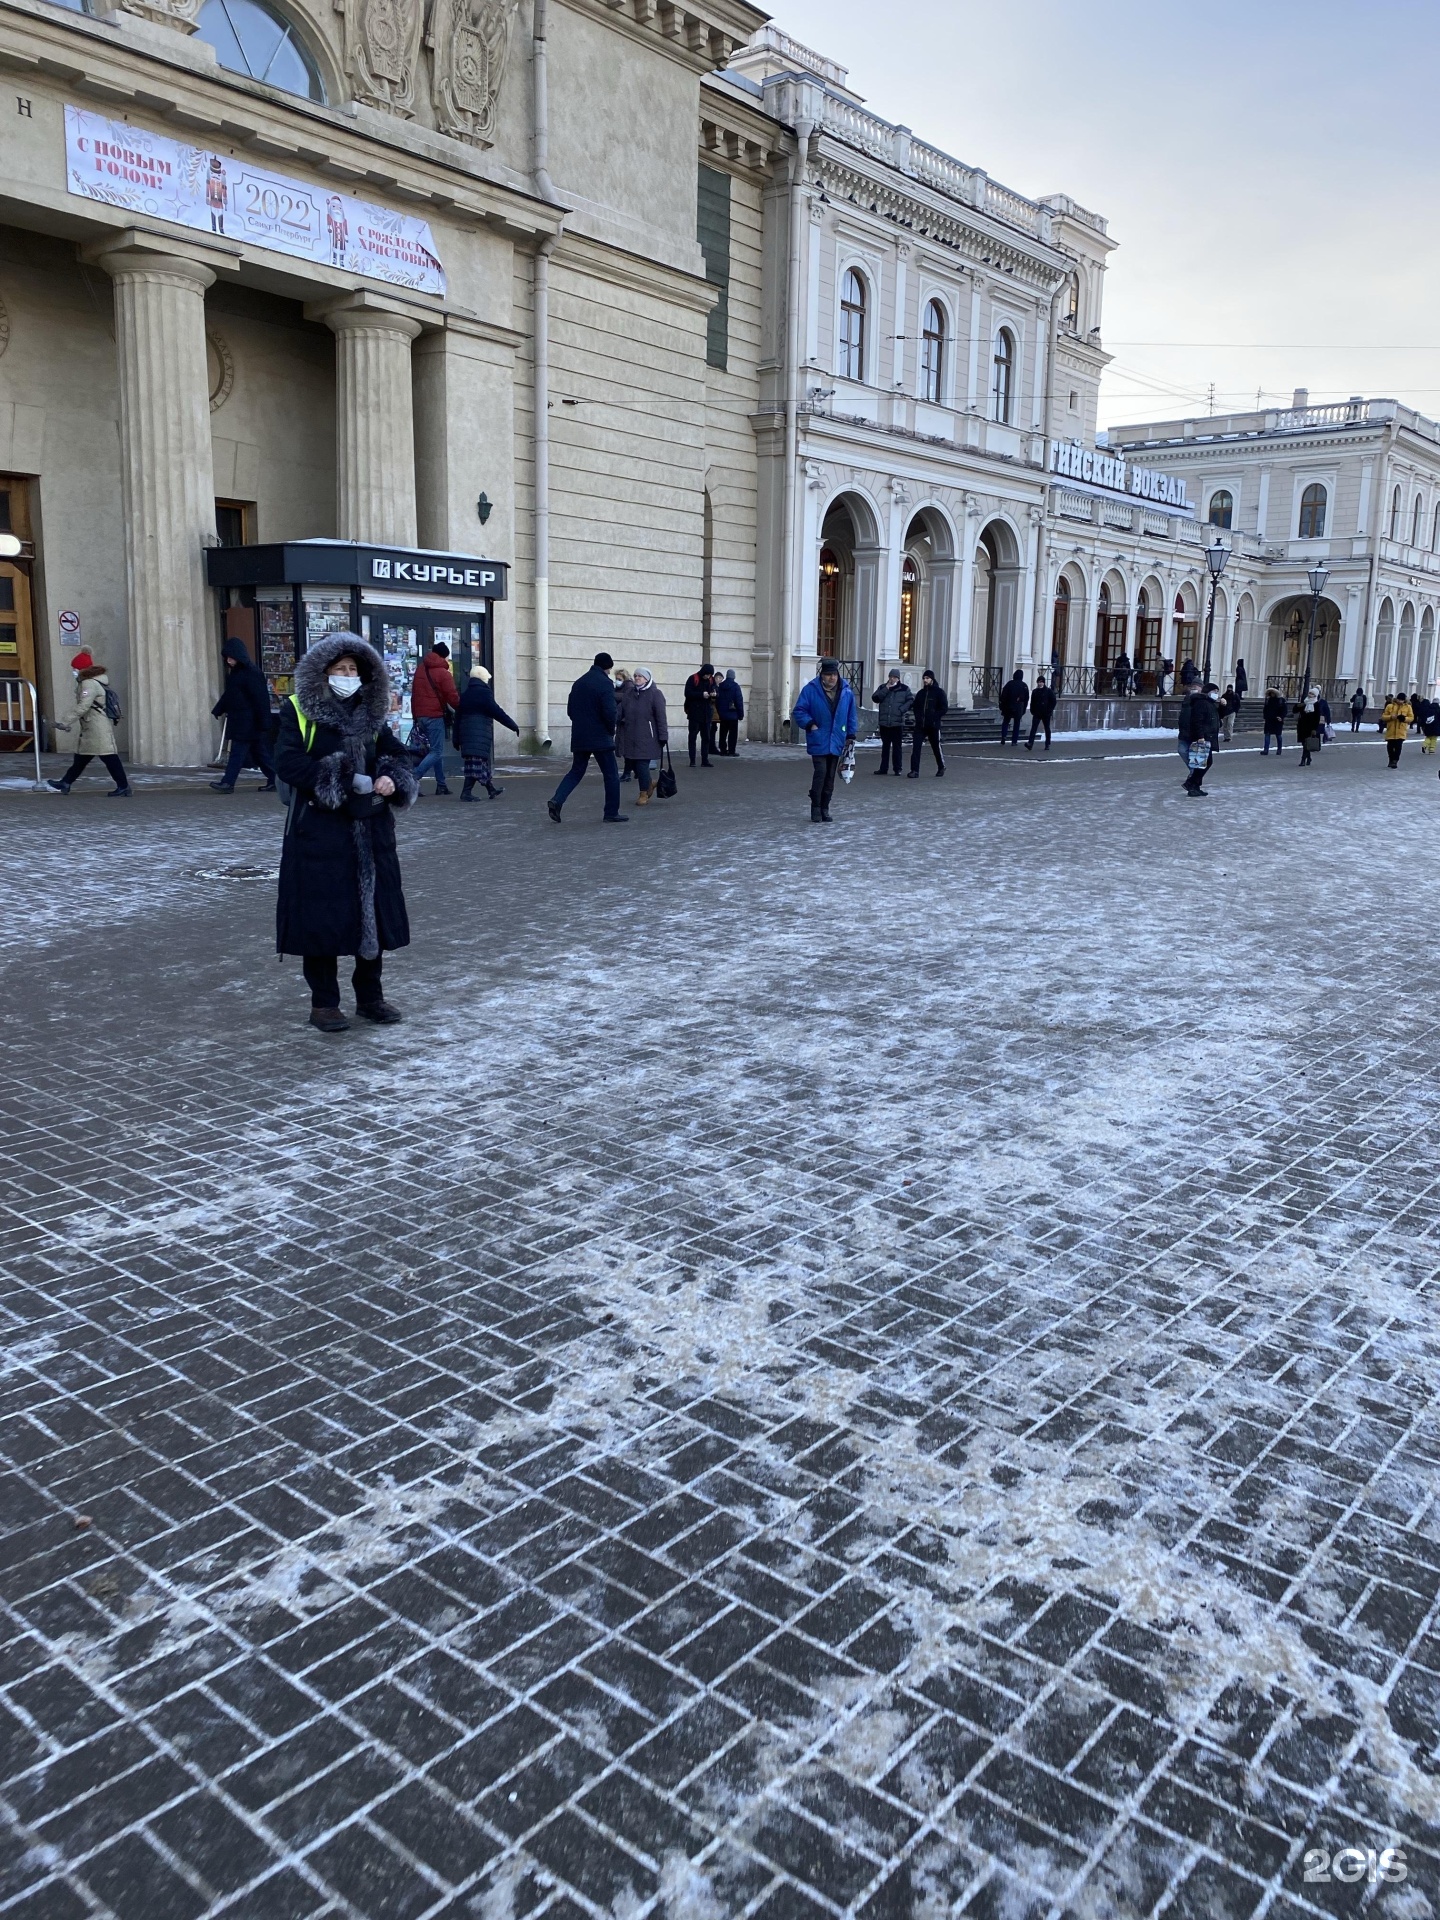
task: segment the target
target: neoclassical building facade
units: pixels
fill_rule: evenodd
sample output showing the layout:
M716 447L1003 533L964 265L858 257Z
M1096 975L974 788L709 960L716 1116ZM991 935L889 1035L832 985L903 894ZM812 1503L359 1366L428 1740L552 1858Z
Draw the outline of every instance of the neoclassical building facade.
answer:
M1145 682L1201 647L1210 539L1234 549L1217 610L1216 665L1251 648L1251 679L1287 660L1306 558L1323 546L1335 564L1323 656L1333 675L1434 673L1436 428L1382 402L1340 422L1287 416L1145 428L1108 447L1098 432L1106 221L1060 193L1032 201L867 111L842 68L789 39L741 0L0 0L0 62L8 77L0 188L0 535L0 694L34 685L43 714L63 709L76 645L107 662L126 710L124 746L142 762L199 765L215 750L221 637L246 636L282 698L297 654L317 632L358 623L390 657L400 685L427 640L448 635L462 676L483 658L534 742L564 741L564 693L599 644L673 688L703 656L736 670L750 690L750 732L775 737L818 650L838 653L857 685L891 665L935 667L959 705L986 702L1013 666L1063 668L1067 691L1103 690L1122 651ZM1328 488L1324 535L1298 516L1314 483Z

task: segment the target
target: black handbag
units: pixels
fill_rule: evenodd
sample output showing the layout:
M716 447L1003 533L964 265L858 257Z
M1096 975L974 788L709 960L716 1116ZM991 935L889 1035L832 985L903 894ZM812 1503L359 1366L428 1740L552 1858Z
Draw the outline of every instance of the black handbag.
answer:
M678 783L667 745L664 752L664 758L656 780L656 798L674 798L678 791Z

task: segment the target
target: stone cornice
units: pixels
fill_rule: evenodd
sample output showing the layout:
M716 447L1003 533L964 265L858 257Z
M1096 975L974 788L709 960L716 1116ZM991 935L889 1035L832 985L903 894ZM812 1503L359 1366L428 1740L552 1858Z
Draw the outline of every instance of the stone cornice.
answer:
M700 157L705 163L740 175L768 173L773 163L794 147L790 134L756 106L738 97L711 73L702 80L700 104Z
M737 46L744 45L769 16L748 4L748 0L686 0L683 5L670 0L563 0L576 11L594 17L686 66L698 76L724 66Z
M628 290L636 291L707 314L718 299L718 289L699 275L693 275L567 230L563 235L552 257L556 266L567 266Z
M1067 279L1072 263L1059 249L1028 241L976 210L965 210L918 185L897 185L895 175L869 170L853 151L828 138L821 139L817 176L820 187L835 199L837 208L851 204L962 256L967 266L985 266L1032 292L1050 296Z

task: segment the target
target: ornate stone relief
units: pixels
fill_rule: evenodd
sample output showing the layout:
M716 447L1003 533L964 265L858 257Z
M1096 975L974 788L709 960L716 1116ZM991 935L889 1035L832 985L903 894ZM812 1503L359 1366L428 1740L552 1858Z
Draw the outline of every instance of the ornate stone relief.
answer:
M234 363L232 354L223 337L212 331L207 331L206 336L209 389L209 409L211 413L218 411L229 397L234 385Z
M104 12L124 12L188 34L196 30L203 0L119 0Z
M432 96L439 130L481 147L492 143L499 94L507 63L513 22L519 0L433 0L427 43L432 51Z
M423 29L423 0L335 0L336 9L344 14L344 66L358 100L407 118L412 116L416 79Z

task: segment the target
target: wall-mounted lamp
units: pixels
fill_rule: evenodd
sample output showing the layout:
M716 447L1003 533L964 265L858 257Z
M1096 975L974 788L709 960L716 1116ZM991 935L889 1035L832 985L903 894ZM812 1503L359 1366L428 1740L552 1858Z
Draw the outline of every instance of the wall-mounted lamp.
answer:
M482 491L477 499L476 508L478 518L482 526L487 523L493 510L493 506L486 493Z
M18 537L10 533L2 533L0 537L0 558L15 558L21 554L23 543Z

